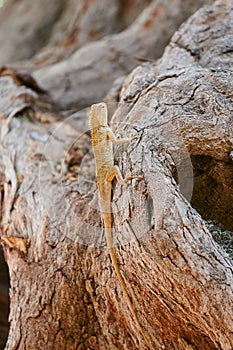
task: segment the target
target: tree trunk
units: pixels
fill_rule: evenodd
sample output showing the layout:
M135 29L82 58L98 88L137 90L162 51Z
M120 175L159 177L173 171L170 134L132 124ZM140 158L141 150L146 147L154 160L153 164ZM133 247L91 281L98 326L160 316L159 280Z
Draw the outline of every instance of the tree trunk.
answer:
M4 258L3 254L2 247L0 247L0 308L1 312L0 317L0 349L4 349L5 344L7 339L8 329L8 324L7 320L9 311L8 307L9 301L8 295L9 283L8 273L6 264Z
M121 289L107 251L101 219L95 182L95 172L87 116L89 109L76 111L78 107L86 106L105 97L112 115L111 128L121 137L137 136L130 144L116 148L115 158L124 176L131 171L141 172L143 180L133 179L125 188L114 184L112 204L114 242L118 263L127 285L129 294L145 334L153 349L212 349L231 350L233 346L233 266L232 262L233 200L233 139L232 100L233 56L232 52L233 16L232 0L223 0L202 8L188 19L174 35L159 61L138 64L128 57L148 55L155 58L162 52L153 45L159 42L159 36L154 37L158 23L169 23L164 20L169 13L169 22L176 17L173 6L180 12L182 2L172 1L170 7L154 0L131 25L122 32L89 44L49 67L47 57L42 65L37 55L29 66L36 80L24 72L5 68L1 70L0 82L1 140L0 144L1 196L1 237L10 277L10 329L6 349L147 349L143 336L138 331ZM210 232L217 221L220 228L213 234L221 245L216 242ZM182 22L181 13L172 30ZM127 77L121 78L137 65ZM26 63L16 63L18 68ZM64 119L61 112L70 117ZM67 111L76 108L73 114ZM188 0L184 12L188 11Z

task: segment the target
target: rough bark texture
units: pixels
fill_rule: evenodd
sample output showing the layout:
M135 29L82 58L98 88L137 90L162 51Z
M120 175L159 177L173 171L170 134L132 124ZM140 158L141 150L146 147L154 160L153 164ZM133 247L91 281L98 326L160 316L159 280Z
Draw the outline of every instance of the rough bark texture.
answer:
M43 67L35 71L34 75L40 84L50 91L56 105L60 109L79 108L88 106L92 103L101 100L105 95L115 79L130 72L138 64L136 56L152 59L158 58L161 54L165 46L177 27L192 13L200 6L200 2L191 0L186 1L185 7L183 0L165 0L160 1L156 0L151 3L132 24L123 31L117 34L103 38L103 40L85 45L80 49L75 51L68 59L53 65Z
M136 328L113 269L106 249L96 192L93 157L85 109L70 115L67 110L76 106L85 106L102 98L107 91L106 101L113 115L111 122L112 127L120 136L139 135L129 146L117 148L116 158L124 175L132 171L140 171L144 177L142 181L133 180L125 189L116 184L113 194L114 237L118 261L141 324L154 349L172 349L231 350L233 346L233 266L231 258L221 246L215 242L204 220L210 219L220 222L229 232L233 230L233 121L232 117L233 59L233 1L224 0L202 8L187 20L173 36L162 57L156 62L146 62L135 68L127 77L121 78L136 65L128 57L146 55L158 57L154 46L161 38L161 33L155 37L157 23L162 27L169 10L169 21L175 20L174 5L180 15L181 1L170 2L170 7L158 2L152 2L130 27L122 32L87 45L76 51L68 58L49 67L45 65L38 70L36 60L29 65L34 71L35 82L29 75L9 69L2 69L0 78L1 140L0 145L1 213L1 238L9 270L11 287L10 330L6 349L146 349L143 338ZM55 101L57 109L70 116L66 119L52 114ZM52 100L36 83L48 90ZM171 31L183 20L178 18ZM187 2L186 13L193 2ZM141 30L146 22L148 31Z
M0 247L0 312L1 310L0 319L0 349L3 349L7 339L8 331L8 322L7 322L9 310L8 303L9 305L9 298L8 294L9 284L8 272L6 264L3 255L2 247Z

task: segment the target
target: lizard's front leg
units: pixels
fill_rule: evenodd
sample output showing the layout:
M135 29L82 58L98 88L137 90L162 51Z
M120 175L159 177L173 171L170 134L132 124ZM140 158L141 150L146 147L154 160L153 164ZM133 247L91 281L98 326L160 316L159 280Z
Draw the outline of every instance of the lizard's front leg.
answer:
M111 140L114 144L118 145L130 142L131 141L136 138L138 137L136 135L132 137L128 138L117 139L115 135L111 129L109 127L107 133L109 140Z

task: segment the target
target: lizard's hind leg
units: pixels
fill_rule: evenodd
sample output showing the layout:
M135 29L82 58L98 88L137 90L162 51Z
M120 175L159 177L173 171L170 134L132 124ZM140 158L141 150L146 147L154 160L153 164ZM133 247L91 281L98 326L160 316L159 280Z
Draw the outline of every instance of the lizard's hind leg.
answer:
M119 168L117 165L113 165L115 166L112 166L109 170L106 175L106 180L110 182L112 182L115 177L116 177L117 180L120 184L124 184L125 182L125 180L123 178Z
M138 176L138 172L132 172L128 174L127 174L125 178L123 178L119 168L117 165L115 165L111 167L107 173L106 178L106 180L110 182L113 181L113 180L115 176L117 180L120 184L125 185L129 180L134 178L139 180L143 179L143 177L139 175Z

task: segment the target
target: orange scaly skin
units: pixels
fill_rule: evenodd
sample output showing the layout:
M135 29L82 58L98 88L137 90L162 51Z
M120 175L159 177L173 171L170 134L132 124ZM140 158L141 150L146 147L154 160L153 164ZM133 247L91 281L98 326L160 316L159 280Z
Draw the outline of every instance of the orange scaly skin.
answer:
M96 175L100 201L101 213L104 225L106 239L109 252L113 266L126 299L129 308L133 316L138 329L142 334L145 341L149 349L153 350L148 341L142 329L137 315L135 311L128 293L126 284L120 271L113 246L112 229L111 195L112 191L112 181L115 176L122 185L125 181L122 177L118 166L114 165L113 148L113 144L121 144L132 141L132 138L121 139L117 139L110 128L107 123L107 107L105 103L91 105L91 109L89 119L92 137L92 142L96 165Z

